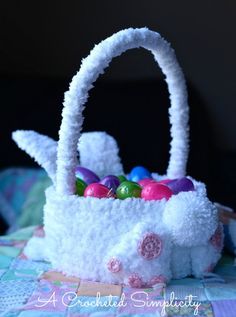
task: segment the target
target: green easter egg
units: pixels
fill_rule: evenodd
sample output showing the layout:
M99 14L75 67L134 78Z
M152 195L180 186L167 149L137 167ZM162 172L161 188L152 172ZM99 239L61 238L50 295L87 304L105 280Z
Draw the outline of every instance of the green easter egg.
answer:
M87 186L87 185L84 181L79 178L76 178L76 194L80 196L83 196L84 194L85 189Z
M117 176L120 182L121 183L128 180L126 178L124 175L120 175L118 176Z
M137 183L129 181L123 181L119 186L116 191L117 198L122 199L130 198L131 197L135 197L137 198L141 196L141 191L142 189Z

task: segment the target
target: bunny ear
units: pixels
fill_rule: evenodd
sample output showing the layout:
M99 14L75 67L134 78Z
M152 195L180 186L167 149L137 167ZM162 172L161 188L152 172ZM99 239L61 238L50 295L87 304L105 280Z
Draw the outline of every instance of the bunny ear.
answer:
M78 147L80 154L80 165L88 168L92 170L101 177L110 174L119 175L124 173L122 165L118 154L119 150L115 139L111 136L104 132L90 132L86 133L82 133L81 136ZM57 142L49 137L30 130L28 131L18 130L12 133L12 137L20 149L24 150L28 154L41 166L44 168L48 175L52 180L54 184L56 183L57 155Z
M52 180L55 185L56 177L56 169L57 147L57 142L47 136L38 133L33 131L18 130L12 133L12 139L15 141L19 148L23 150L33 158L34 158L37 163L44 168L48 175Z
M118 153L119 151L118 146L116 141L113 137L108 134L104 132L87 132L81 134L78 146L78 150L80 154L80 165L90 169L94 171L99 177L103 177L109 174L118 175L124 174L123 167Z

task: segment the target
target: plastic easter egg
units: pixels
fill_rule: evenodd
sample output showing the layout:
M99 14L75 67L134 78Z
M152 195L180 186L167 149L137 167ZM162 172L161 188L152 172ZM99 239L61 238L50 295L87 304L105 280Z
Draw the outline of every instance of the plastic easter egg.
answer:
M168 179L165 179L158 181L158 183L163 184L167 184L173 181L174 180Z
M145 167L141 166L137 166L133 168L130 173L128 177L129 180L135 182L137 182L143 179L150 178L152 178L151 174Z
M157 183L158 182L153 182L148 184L142 189L141 196L142 198L146 200L160 200L164 198L167 200L172 196L172 192L170 188L163 184Z
M124 175L120 175L118 176L117 176L120 182L121 183L128 180L127 179Z
M156 181L150 178L147 178L143 179L139 181L138 182L138 183L142 188L146 186L148 184L152 182L156 182Z
M130 197L135 197L137 198L141 196L141 188L137 183L129 181L125 181L120 184L116 191L117 198L121 199L132 198Z
M113 175L109 175L105 177L99 182L99 183L104 185L110 189L111 189L113 193L115 193L117 188L120 184L120 182L118 178L119 177L117 177Z
M80 196L83 196L84 194L85 188L86 190L87 185L84 181L78 178L76 180L76 194Z
M75 170L76 176L77 178L81 179L87 184L95 183L100 181L99 177L93 172L90 170L84 167L79 166L77 167L76 168L76 172Z
M167 186L171 189L174 194L178 194L179 192L186 191L192 191L194 190L194 186L192 181L186 177L184 177L172 181L167 184Z
M114 195L111 190L102 184L98 183L93 183L88 185L84 192L84 197L88 197L105 198L114 197Z

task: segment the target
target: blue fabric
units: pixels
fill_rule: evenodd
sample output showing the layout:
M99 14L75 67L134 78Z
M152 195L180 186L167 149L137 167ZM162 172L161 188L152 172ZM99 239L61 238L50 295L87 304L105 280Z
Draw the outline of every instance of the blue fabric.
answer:
M10 168L0 172L0 213L5 221L10 226L14 225L21 212L24 203L26 199L27 195L31 188L34 183L46 176L46 172L42 169L26 168Z

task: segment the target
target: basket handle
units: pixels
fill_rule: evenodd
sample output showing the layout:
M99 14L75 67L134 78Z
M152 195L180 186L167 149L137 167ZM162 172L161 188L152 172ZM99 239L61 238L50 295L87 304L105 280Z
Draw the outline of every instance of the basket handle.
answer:
M88 91L93 87L93 83L109 64L113 58L130 49L142 47L152 52L153 55L166 77L171 103L169 110L171 129L170 157L167 172L168 178L173 178L185 176L188 153L189 132L188 125L188 116L189 112L185 79L182 71L178 63L174 52L169 43L164 40L159 34L146 28L134 29L130 28L121 31L109 37L94 47L87 58L83 60L79 71L73 78L68 91L65 94L62 115L62 121L59 133L59 137L57 157L57 176L56 189L59 194L73 194L75 190L75 170L77 163L77 146L80 135L83 122L83 117L82 113L86 102L88 98Z

